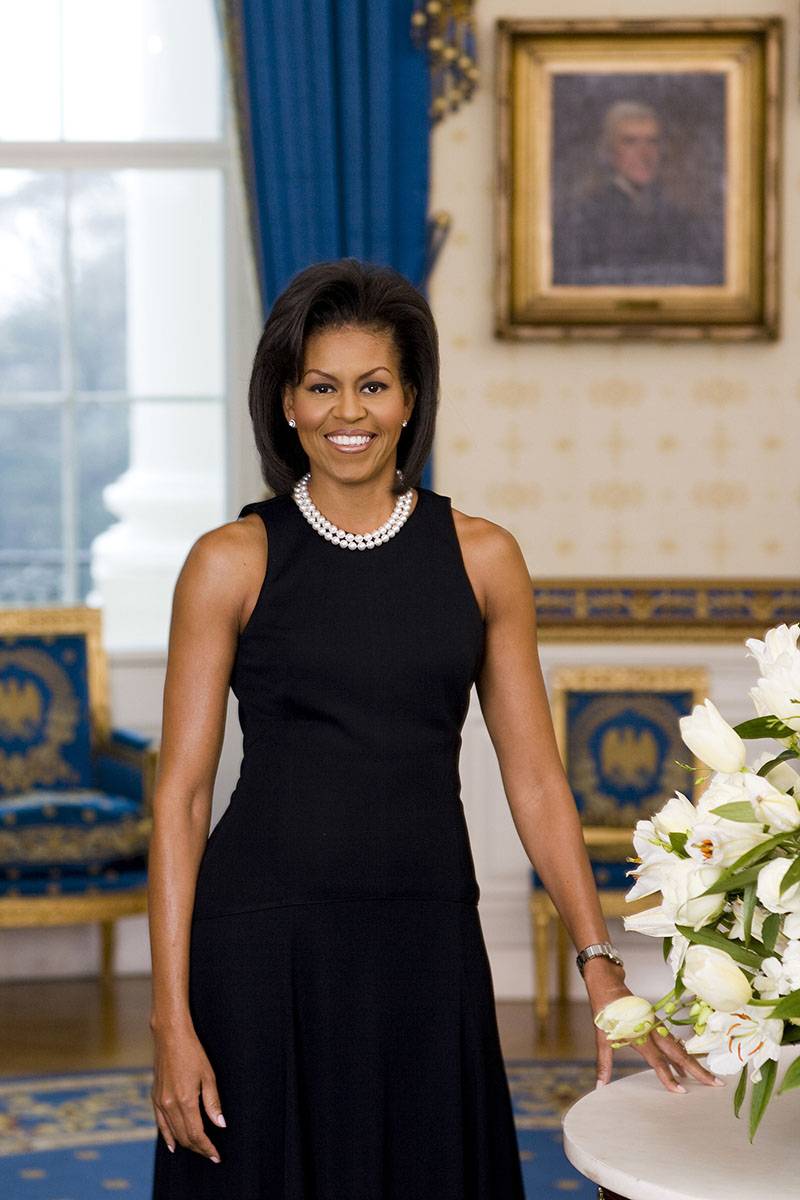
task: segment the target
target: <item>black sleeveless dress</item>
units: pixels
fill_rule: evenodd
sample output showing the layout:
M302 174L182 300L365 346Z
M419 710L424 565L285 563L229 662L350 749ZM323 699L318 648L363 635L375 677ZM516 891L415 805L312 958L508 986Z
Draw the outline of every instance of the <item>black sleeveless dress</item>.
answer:
M157 1134L152 1200L525 1200L517 1141L496 1021L492 977L478 912L479 892L460 793L461 732L484 647L484 622L461 557L449 497L420 486L415 507L394 538L367 551L351 550L328 541L310 526L289 493L243 506L262 517L268 533L267 571L253 612L240 636L231 678L243 734L243 761L230 805L210 834L198 873L190 937L189 1000L194 1027L215 1072L227 1129L215 1126L200 1105L204 1127L221 1158L219 1165L178 1143L173 1154Z

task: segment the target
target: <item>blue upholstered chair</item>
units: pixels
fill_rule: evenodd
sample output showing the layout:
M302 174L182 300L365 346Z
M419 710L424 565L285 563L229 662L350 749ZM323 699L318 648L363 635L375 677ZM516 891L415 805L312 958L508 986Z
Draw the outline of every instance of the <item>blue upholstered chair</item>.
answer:
M549 692L556 737L565 771L579 811L589 858L605 918L618 918L652 906L660 897L646 897L629 903L624 897L635 881L625 873L635 867L632 837L637 820L649 818L678 789L694 801L704 785L680 764L700 765L681 740L678 720L709 695L707 671L703 668L662 666L650 667L589 666L556 668L551 674ZM530 868L530 908L535 970L535 1005L537 1018L545 1020L549 1009L550 964L555 930L558 994L561 1001L566 997L569 956L574 952L569 936L537 873Z
M101 610L81 606L0 610L0 927L43 926L96 922L101 926L101 978L106 985L112 978L115 920L146 911L147 853L152 824L152 801L158 750L155 742L130 730L110 726L106 658L101 639Z

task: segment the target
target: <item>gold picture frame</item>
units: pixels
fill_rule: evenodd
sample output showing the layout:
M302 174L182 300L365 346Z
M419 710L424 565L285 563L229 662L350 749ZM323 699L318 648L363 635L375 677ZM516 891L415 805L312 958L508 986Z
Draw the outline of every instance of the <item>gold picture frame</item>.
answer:
M779 233L783 20L779 17L759 19L557 21L499 20L496 27L497 192L495 334L507 339L624 338L747 340L779 337Z

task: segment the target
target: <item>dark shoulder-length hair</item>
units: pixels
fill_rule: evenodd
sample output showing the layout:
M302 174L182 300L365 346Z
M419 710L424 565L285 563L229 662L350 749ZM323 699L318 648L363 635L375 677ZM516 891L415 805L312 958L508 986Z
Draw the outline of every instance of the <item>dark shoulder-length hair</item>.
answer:
M416 388L416 399L408 425L403 428L397 447L397 466L403 473L402 479L395 477L391 490L396 494L417 485L432 445L440 388L438 335L430 307L421 292L398 271L384 266L347 258L313 265L296 274L273 304L258 343L249 386L249 408L264 481L275 494L287 493L310 466L295 429L288 425L282 405L285 384L296 386L301 380L306 339L316 330L354 326L391 333L398 351L402 383Z

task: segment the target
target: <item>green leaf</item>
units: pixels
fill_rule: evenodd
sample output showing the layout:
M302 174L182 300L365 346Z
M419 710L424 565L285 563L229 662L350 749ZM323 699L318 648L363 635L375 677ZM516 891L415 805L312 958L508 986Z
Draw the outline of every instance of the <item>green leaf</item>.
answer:
M781 881L779 889L779 896L782 896L787 889L800 880L800 855L798 855L786 871Z
M753 880L745 887L743 895L743 912L742 916L743 932L743 940L745 947L750 947L752 932L752 924L755 907L756 897L756 884Z
M677 931L681 933L692 943L712 946L723 950L736 961L753 969L760 968L763 956L752 949L747 949L736 942L713 930L704 928L697 930L687 926L676 926ZM760 948L761 944L752 939L753 943Z
M734 1114L738 1119L741 1107L746 1091L747 1077L747 1066L744 1066L741 1071L734 1095Z
M786 1091L793 1089L800 1086L800 1056L790 1064L785 1073L777 1094L781 1094Z
M772 953L777 939L777 935L779 931L781 918L779 913L770 913L764 920L762 926L762 941L768 956Z
M729 878L726 871L702 895L732 892L741 890L752 881L757 879L763 865L759 863L748 868Z
M774 1084L777 1068L777 1063L775 1059L767 1059L761 1068L761 1079L752 1085L749 1130L749 1139L751 1144L756 1131L766 1109Z
M781 1041L781 1045L788 1045L800 1042L800 1026L790 1024L784 1025L784 1032Z
M728 820L751 823L758 823L758 819L751 803L747 801L740 801L723 804L709 811Z
M687 858L685 850L685 845L688 834L684 831L674 831L669 833L669 839L673 852Z
M775 716L763 716L747 720L733 727L735 732L742 738L762 738L766 737L783 738L794 737L796 731L786 725Z
M703 893L703 895L730 890L725 882L731 879L742 870L761 860L776 847L787 840L786 832L777 834L745 852L732 864L722 872L715 883Z
M762 777L766 775L779 764L788 760L798 758L797 752L792 747L785 750L775 758L767 762L757 770L757 774Z
M800 1017L800 989L796 989L782 997L776 1004L770 1015L774 1018L785 1020L789 1018L795 1018Z
M662 940L662 952L664 961L667 961L672 947L672 937L666 935Z

